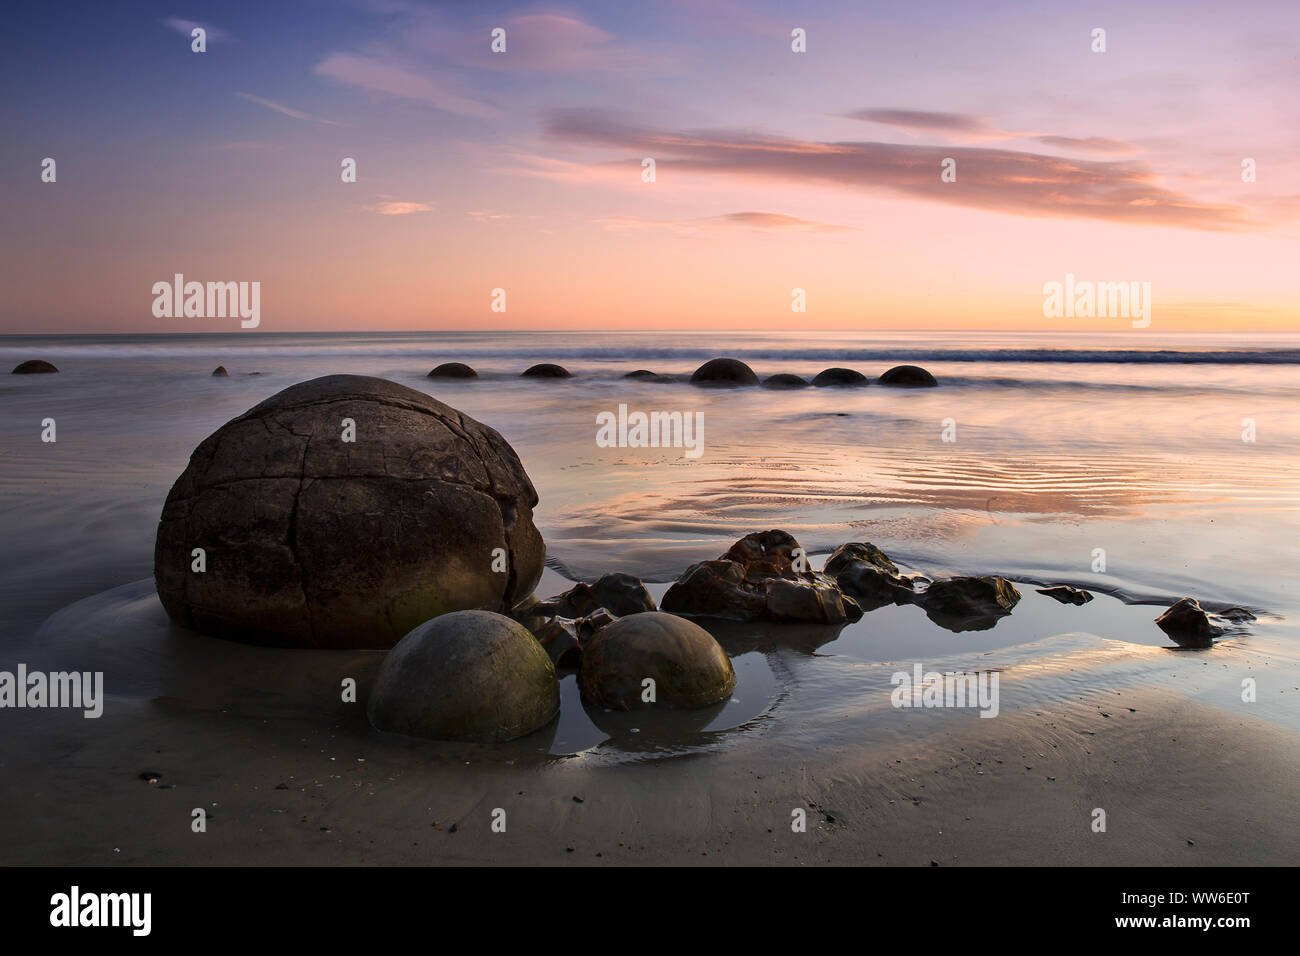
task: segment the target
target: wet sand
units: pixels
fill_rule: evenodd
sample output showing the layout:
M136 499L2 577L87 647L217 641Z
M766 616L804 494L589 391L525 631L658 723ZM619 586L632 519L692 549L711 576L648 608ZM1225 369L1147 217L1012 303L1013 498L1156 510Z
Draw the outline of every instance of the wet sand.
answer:
M6 829L4 864L145 865L695 864L1080 865L1293 865L1300 850L1300 815L1293 798L1300 780L1300 747L1293 734L1256 718L1231 714L1158 690L1126 693L1121 707L1089 701L992 720L954 721L892 748L805 747L774 726L759 745L694 757L597 767L575 757L546 766L511 763L472 747L435 763L418 741L376 748L352 722L287 721L178 709L159 701L107 719L103 734L88 740L69 721L22 754L7 754L0 789L0 817L23 825ZM189 832L193 807L208 810L208 833ZM791 809L808 809L808 832L791 833ZM1093 807L1107 810L1107 833L1090 830ZM492 811L506 810L506 833L491 830ZM137 778L145 768L162 771L158 786Z
M571 692L564 707L582 749L557 756L557 724L508 745L463 745L414 740L373 732L360 705L340 701L340 676L356 676L362 702L382 652L310 652L248 647L181 632L168 625L146 581L77 603L49 620L28 649L33 660L66 656L65 642L74 639L87 666L105 664L111 697L98 721L65 711L9 711L0 778L4 864L130 865L199 864L719 864L1058 865L1284 865L1300 855L1300 813L1292 800L1300 781L1300 740L1294 731L1300 689L1284 685L1285 645L1270 647L1269 631L1194 653L1073 633L992 651L966 648L969 660L997 661L1002 711L990 720L973 710L892 708L889 701L890 654L866 654L847 633L825 643L786 628L716 628L731 653L771 668L765 705L751 717L752 702L701 727L629 725L595 713L599 742L575 727ZM1258 675L1260 702L1239 703L1241 675ZM190 831L195 807L207 813L207 833ZM807 833L790 830L795 807L807 812ZM1150 607L1115 604L1111 612L1150 616ZM1092 832L1093 809L1106 810L1107 832ZM506 832L491 828L497 808L505 810ZM736 646L738 632L751 634L750 647Z

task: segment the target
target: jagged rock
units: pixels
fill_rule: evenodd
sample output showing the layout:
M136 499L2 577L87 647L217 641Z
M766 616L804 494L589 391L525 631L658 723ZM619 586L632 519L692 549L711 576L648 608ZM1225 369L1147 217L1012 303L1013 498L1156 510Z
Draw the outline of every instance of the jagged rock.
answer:
M1094 599L1090 592L1067 585L1036 589L1038 593L1052 597L1062 603L1082 605Z
M759 385L758 377L746 363L734 358L718 358L706 362L694 372L690 380L691 384L740 386Z
M549 722L559 710L560 699L554 666L532 635L516 622L498 613L469 610L450 613L419 625L399 641L381 663L366 709L371 723L379 730L439 740L495 742L512 740L532 732Z
M809 387L810 383L798 375L786 373L779 373L770 376L761 383L764 388L775 389L796 389Z
M465 379L478 377L476 370L466 364L458 362L447 362L439 365L431 370L426 377L433 378L450 378Z
M619 572L605 574L590 585L579 581L568 591L539 602L533 612L548 616L561 616L571 618L583 617L603 608L618 617L645 612L652 612L658 609L652 597L641 581L633 575Z
M29 360L21 363L13 369L11 374L45 374L56 373L60 370L49 362L42 360Z
M663 612L650 612L619 619L602 628L584 649L578 682L584 703L623 711L646 708L691 709L709 706L730 697L737 680L729 658L709 633L691 621ZM654 701L644 701L646 678L654 681Z
M816 387L858 387L867 385L869 381L863 374L851 369L835 367L823 370L812 381L812 385Z
M926 387L937 386L937 381L933 375L925 369L911 365L901 365L889 369L879 377L878 383L882 385L900 387Z
M663 610L682 614L740 620L792 620L831 624L861 619L862 609L853 599L843 594L833 578L812 570L795 571L795 552L799 543L785 531L773 530L748 535L738 541L720 559L700 562L689 567L665 594L661 606Z
M906 603L914 597L914 582L901 574L897 566L877 547L869 543L851 542L840 546L827 561L823 572L833 577L842 591L853 598L866 612L891 603Z
M564 378L571 377L571 373L563 367L552 363L541 363L531 366L522 373L520 377L543 378Z
M934 582L917 601L933 622L952 631L983 630L990 628L1002 617L1007 616L1022 597L1014 585L1005 578L995 576L951 578Z
M1161 614L1155 621L1160 628L1180 646L1194 648L1208 648L1212 646L1214 637L1222 636L1223 629L1212 623L1209 616L1194 598L1186 597L1177 602Z
M155 577L163 606L176 623L213 635L268 645L328 648L389 648L419 623L449 612L471 608L505 610L530 593L540 578L546 549L531 517L538 497L515 452L496 431L419 391L378 378L336 374L289 387L224 425L200 444L166 499L155 548ZM205 571L191 570L195 548L204 549ZM353 422L355 441L344 441L344 420Z

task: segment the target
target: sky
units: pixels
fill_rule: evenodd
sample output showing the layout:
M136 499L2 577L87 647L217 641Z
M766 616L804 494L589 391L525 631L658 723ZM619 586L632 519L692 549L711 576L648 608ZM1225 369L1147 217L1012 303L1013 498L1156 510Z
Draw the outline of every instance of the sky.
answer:
M791 2L684 0L552 4L394 0L226 1L19 4L5 12L0 113L0 333L239 331L238 319L154 316L155 282L260 282L260 331L428 329L829 329L1123 331L1128 317L1045 317L1047 282L1150 282L1152 330L1300 331L1300 4L1295 3ZM206 52L192 52L194 27L206 30ZM343 160L356 160L356 182L343 182ZM505 30L505 52L492 52L493 30ZM55 181L42 181L44 159L55 160ZM801 288L806 311L791 310Z

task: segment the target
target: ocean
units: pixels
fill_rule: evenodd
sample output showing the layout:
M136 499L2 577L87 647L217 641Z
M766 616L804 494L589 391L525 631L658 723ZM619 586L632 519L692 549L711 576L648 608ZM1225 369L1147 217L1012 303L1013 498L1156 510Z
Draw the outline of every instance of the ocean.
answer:
M890 664L1041 668L1031 700L1068 697L1079 677L1061 662L1088 657L1089 688L1155 680L1166 660L1148 652L1169 644L1151 620L1183 595L1213 606L1245 605L1260 621L1236 646L1294 669L1300 442L1300 335L1134 333L1122 334L731 332L672 333L516 332L62 336L11 336L0 339L0 362L47 358L61 374L0 378L0 504L5 541L0 567L6 661L22 654L105 661L119 693L162 694L156 646L166 626L151 588L154 532L164 498L196 445L224 422L293 383L332 373L374 374L420 389L498 430L515 447L541 498L534 517L549 549L542 596L609 571L627 571L648 581L657 597L690 562L716 557L745 533L779 527L793 534L816 562L845 541L871 541L907 570L929 575L1002 574L1022 583L1023 604L991 630L953 634L932 625L913 607L880 608L836 636L784 633L734 656L740 678L734 709L713 717L705 730L727 730L766 716L799 679L821 689L800 701L810 733L818 733L845 699L874 684L886 694ZM873 379L894 364L922 364L940 380L938 388L705 389L686 382L696 366L718 355L741 358L762 377L783 371L810 378L827 366L853 367ZM703 423L699 457L678 448L601 447L598 416L630 412L679 412ZM597 747L611 733L580 708L570 675L558 732L540 749L565 754ZM1061 606L1033 591L1034 584L1070 583L1101 595L1086 607ZM446 361L465 361L480 372L476 380L430 380L428 370ZM562 364L574 374L567 380L521 379L518 373L538 361ZM825 682L811 680L812 654L878 669L828 671ZM1117 641L1142 652L1113 659L1097 650ZM672 377L645 381L622 377L639 368ZM46 419L55 420L56 442L41 441ZM1300 727L1292 708L1282 722Z

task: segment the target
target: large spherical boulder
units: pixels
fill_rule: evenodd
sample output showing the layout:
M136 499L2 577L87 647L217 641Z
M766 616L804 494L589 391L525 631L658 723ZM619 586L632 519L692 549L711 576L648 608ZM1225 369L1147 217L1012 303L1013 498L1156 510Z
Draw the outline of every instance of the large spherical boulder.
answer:
M464 379L477 377L477 371L466 364L458 362L447 362L437 366L428 373L427 378L453 378Z
M714 638L703 628L683 618L660 612L646 612L624 617L604 627L583 649L579 686L585 703L617 710L660 706L672 709L689 709L711 705L728 698L735 688L736 678L729 658ZM654 679L655 702L643 701L645 678Z
M731 386L750 386L759 384L759 378L746 363L734 358L718 358L706 362L695 371L689 381L693 384Z
M880 376L878 382L882 385L898 387L930 387L937 386L937 381L931 373L921 367L910 365L902 365L891 368Z
M814 377L812 385L816 387L859 387L867 385L869 381L863 374L852 369L837 367L832 367L824 370Z
M265 645L331 648L389 648L421 621L466 608L507 609L532 592L544 568L544 545L531 517L538 497L516 454L497 432L421 392L378 378L337 374L289 387L220 428L200 444L166 499L156 539L155 576L161 601L174 621L205 633Z
M565 368L559 365L551 363L542 363L531 366L522 373L520 377L541 378L566 378L571 377L571 373Z
M56 373L60 370L53 364L43 360L29 360L21 363L13 369L11 374L43 374Z
M762 382L762 387L770 389L796 389L809 387L809 382L797 375L786 373L778 373L770 376Z
M547 724L559 711L560 697L554 668L546 652L527 629L511 619L492 612L469 610L450 613L419 625L398 642L381 664L366 708L371 723L379 730L433 739L487 742L508 741L528 734Z

